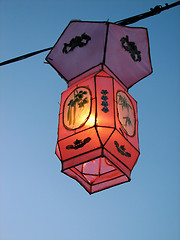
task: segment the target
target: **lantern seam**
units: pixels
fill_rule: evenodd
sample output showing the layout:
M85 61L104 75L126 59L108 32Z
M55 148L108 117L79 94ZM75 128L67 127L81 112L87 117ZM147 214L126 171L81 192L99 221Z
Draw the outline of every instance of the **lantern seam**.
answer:
M97 83L96 85L97 78L96 80L97 75L94 75L94 81L95 95L95 128L97 125Z
M106 148L104 149L114 157L121 163L129 170L130 170L130 174L132 170L136 164L139 157L139 152L138 150L138 154L134 163L132 167L132 169L131 169L127 166L113 154L108 150ZM121 169L120 170L124 173ZM110 161L110 160L109 159L109 161ZM125 173L125 175L126 175L126 174Z
M80 183L82 182L79 182L76 178L72 178L75 180L88 191L85 186ZM88 184L89 184L89 182L81 177L82 176L76 175L79 177L85 182ZM69 170L75 174L77 174L71 169L67 169ZM70 176L68 174L62 171L61 172L63 173L68 176Z
M92 174L82 173L82 174L94 176L99 176L99 177L106 174L117 170L117 169L112 169L114 170L111 170L107 172L100 174L96 175L98 174ZM77 170L81 173L78 169ZM92 160L91 159L91 161L92 161ZM81 165L81 164L80 163L80 165ZM118 169L118 170L119 170L120 169Z
M107 27L106 28L106 34L105 39L104 52L103 60L102 64L105 65L106 55L107 43L109 28L109 22L106 22Z
M59 159L61 162L62 156L61 151L59 146L58 142L57 142L55 150L55 153L56 155ZM58 157L56 153L56 148L58 147L60 155L61 158Z
M137 116L136 122L137 126L136 125L137 131L138 133L139 125L139 121ZM138 103L136 103L136 107L137 115L138 117L138 105L137 107ZM138 143L138 148L139 154L140 156L140 147ZM139 134L137 134L137 139L139 144Z
M104 147L109 140L115 131L116 129L114 126L113 130L114 129L106 141L103 146Z
M69 87L69 83L73 80L74 80L82 75L83 77L83 73L84 74L88 72L94 68L99 67L97 66L101 66L100 70L99 69L94 72L88 75L94 74L98 73L96 72L102 71L102 65L100 62L99 64L92 66L94 67L89 68L85 71L77 75L69 80L67 80L68 84ZM86 77L89 75L85 76Z
M101 188L102 189L95 190L90 193L88 192L90 195L98 192L101 191L114 187L116 187L118 185L124 184L129 182L132 180L129 178L126 179L128 180L121 183L118 183L110 186ZM86 191L88 191L87 188ZM85 187L84 186L84 188L85 188Z
M105 150L109 153L115 158L123 165L131 172L132 171L129 167L124 164L126 163L124 163L112 153L108 150L105 148ZM120 168L116 166L117 165L113 163L116 167L126 175ZM112 161L108 159L111 163L112 163Z
M83 155L87 153L94 152L94 151L102 149L102 147L97 147L99 148L96 148L92 150L87 151L80 154L74 156L66 159L67 160L62 160L62 162L64 162L74 159L72 158L76 158ZM96 159L97 157L93 158L90 160L89 161ZM101 156L97 156L100 157L104 157L100 155ZM85 162L86 162L86 161L85 160ZM87 160L87 162L88 162L88 161ZM78 163L78 165L79 165L79 164Z
M116 130L116 122L115 109L115 88L114 83L115 79L113 77L112 79L113 93L113 103L114 117L114 127Z
M111 128L117 130L119 130L113 127L107 126L98 125L96 126L94 125L86 129L84 129L80 131L77 132L80 133L82 133L84 131L88 131L89 129L97 127L98 129L98 127L105 128ZM59 139L57 139L57 142L59 142L63 140L73 136L77 134L77 133L71 133L73 134L69 135L66 137Z
M63 140L73 136L77 134L77 133L71 133L73 134L69 135L68 136L61 139L58 139L58 143L59 142ZM88 131L89 129L94 128L94 125L90 127L82 130L80 131L77 132L80 133L82 133L84 131Z
M94 126L99 140L102 148L103 145L101 139L97 130L97 82L96 84L97 79L97 75L94 75L94 81L95 95L95 125Z
M95 183L93 181L93 185L91 186L96 186L100 184L108 182L122 177L125 176L126 177L128 176L126 176L123 174L121 175L107 180L101 181L103 182ZM128 179L129 179L130 178L128 178Z
M111 73L112 74L116 77L112 79L114 79L115 80L119 82L125 90L128 90L128 87L121 81L119 77L117 77L117 76L105 63L104 65ZM104 70L105 72L107 71L105 70ZM115 78L116 78L117 79L115 79Z
M150 63L151 72L147 75L141 78L136 82L129 86L128 89L130 88L137 83L143 79L147 77L152 74L153 70L151 58L150 50L149 37L148 33L147 28L142 28L141 26L141 29L145 29L146 31L146 35L148 46L148 58L150 59L148 59Z
M83 176L79 175L78 175L80 178L89 184L88 180ZM76 173L73 169L69 168L71 169L68 169L76 174ZM80 173L79 170L78 172ZM83 179L83 177L84 177L84 178Z
M140 155L140 152L128 139L124 134L124 131L122 135L122 130L120 131L119 129L115 129L121 134L121 136L125 138L130 145L136 150L139 152ZM138 140L138 142L139 142L139 141Z
M102 142L97 129L97 126L95 126L95 129L99 140L102 148L103 145Z
M92 174L84 173L80 171L77 169L76 170L83 175L92 176L99 177L97 176L101 177L99 176L104 175L106 174L117 170L117 169L112 170L102 174ZM80 165L81 165L81 164L80 163Z
M98 156L97 156L93 158L90 159L90 160L83 162L77 164L67 168L63 168L62 171L67 170L74 167L74 168L82 164L90 162L93 160L94 160L98 159L96 158L105 157L100 155ZM63 163L69 160L74 159L73 158L69 159L61 162ZM78 156L80 155L76 156L76 157L80 157ZM86 151L86 153L87 153L87 152ZM83 155L83 154L82 153L82 155Z

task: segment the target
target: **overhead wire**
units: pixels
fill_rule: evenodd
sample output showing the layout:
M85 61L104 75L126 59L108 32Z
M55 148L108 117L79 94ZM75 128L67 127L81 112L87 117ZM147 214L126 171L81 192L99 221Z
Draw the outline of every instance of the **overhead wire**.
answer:
M139 21L140 20L159 14L163 11L177 6L180 5L180 1L178 1L171 4L167 4L167 2L163 8L162 5L157 5L153 8L150 8L150 11L140 14L136 15L132 17L127 18L119 21L116 21L115 24L122 25L128 25Z

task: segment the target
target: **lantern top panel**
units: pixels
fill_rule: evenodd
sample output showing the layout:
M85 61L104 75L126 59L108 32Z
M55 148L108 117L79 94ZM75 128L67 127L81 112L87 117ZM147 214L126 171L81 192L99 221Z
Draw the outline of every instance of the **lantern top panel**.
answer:
M80 78L85 77L100 70L104 70L117 79L127 88L129 88L143 78L152 73L152 70L150 57L148 35L146 28L136 28L120 26L112 23L104 22L71 21L62 34L46 58L47 62L55 69L68 84L73 80L73 82L78 81Z

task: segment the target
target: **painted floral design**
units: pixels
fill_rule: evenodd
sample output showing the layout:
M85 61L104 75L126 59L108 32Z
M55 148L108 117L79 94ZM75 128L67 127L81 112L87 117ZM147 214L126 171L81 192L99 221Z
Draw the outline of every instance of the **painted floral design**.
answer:
M69 106L67 114L67 120L69 121L69 125L71 125L71 123L75 124L76 120L76 111L77 107L82 108L84 108L84 105L89 102L88 101L87 97L85 97L83 96L87 94L87 91L82 91L82 90L78 92L78 90L74 91L74 98L69 101L68 106Z
M74 129L82 125L89 115L90 111L90 93L88 89L84 88L77 88L70 94L65 103L64 112L64 120L65 126L66 126L71 129Z
M107 108L108 104L108 101L107 103L108 97L107 98L108 91L107 90L103 90L102 89L101 94L103 94L101 98L103 100L101 104L103 107L101 110L106 113L109 111L108 106Z
M123 128L128 135L132 136L134 134L135 128L135 118L134 109L131 101L127 95L123 91L119 91L117 94L117 102L118 114L119 120L123 127Z
M122 106L122 111L125 107L127 109L128 115L122 118L126 120L125 124L123 125L127 126L128 125L132 125L131 120L129 116L129 109L132 109L131 105L129 104L127 98L122 96L120 93L118 96L118 104Z

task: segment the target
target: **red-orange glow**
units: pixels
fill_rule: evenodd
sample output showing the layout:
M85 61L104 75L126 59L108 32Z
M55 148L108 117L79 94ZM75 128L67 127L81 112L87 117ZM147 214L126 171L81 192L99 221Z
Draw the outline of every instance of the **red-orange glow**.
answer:
M124 182L130 181L130 174L136 162L139 155L138 146L137 123L136 101L127 93L121 84L112 77L103 71L98 73L80 81L77 88L76 84L72 85L69 89L62 93L62 100L60 110L58 138L56 153L62 162L62 172L76 179L90 194ZM121 118L121 111L123 114Z

